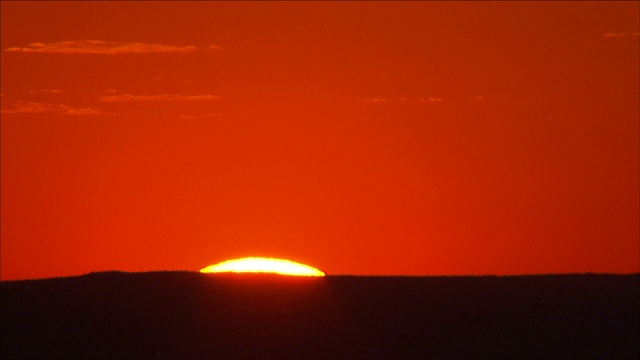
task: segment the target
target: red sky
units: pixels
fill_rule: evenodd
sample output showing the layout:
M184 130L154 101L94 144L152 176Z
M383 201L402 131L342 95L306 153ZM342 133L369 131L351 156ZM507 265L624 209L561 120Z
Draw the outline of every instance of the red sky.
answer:
M285 258L315 266L331 274L403 275L510 274L591 272L626 273L640 271L639 152L639 2L502 2L492 3L434 2L274 3L232 2L153 3L93 2L1 2L1 276L3 280L77 275L95 271L195 270L233 257L258 256Z

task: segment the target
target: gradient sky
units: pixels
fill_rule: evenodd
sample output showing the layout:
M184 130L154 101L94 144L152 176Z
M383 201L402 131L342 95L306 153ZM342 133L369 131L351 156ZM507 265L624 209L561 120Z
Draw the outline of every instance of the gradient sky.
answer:
M1 2L1 217L1 275L3 280L77 275L94 271L195 270L233 257L258 256L285 258L315 266L331 274L403 275L512 274L592 272L630 273L640 271L639 152L639 2L475 2L233 3L15 2Z

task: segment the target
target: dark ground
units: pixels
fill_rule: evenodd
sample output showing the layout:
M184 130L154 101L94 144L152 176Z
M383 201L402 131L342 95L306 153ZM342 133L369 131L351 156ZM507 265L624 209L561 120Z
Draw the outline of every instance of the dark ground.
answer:
M640 275L561 275L494 277L378 277L330 276L323 278L298 278L269 275L207 275L194 272L165 272L133 273L105 272L77 277L1 282L1 359L329 359L640 359Z

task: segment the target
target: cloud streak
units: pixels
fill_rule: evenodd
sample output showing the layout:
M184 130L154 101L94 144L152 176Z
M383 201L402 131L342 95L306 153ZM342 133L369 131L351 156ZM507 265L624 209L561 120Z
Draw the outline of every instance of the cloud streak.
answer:
M370 98L362 100L366 103L390 103L405 102L408 100L405 98Z
M27 103L20 102L13 104L12 109L2 109L0 112L3 114L31 114L54 113L69 115L95 115L104 113L101 109L90 107L77 107L61 104L48 104L36 102L29 102Z
M121 54L164 53L190 53L199 50L194 46L178 46L158 44L150 44L138 42L112 42L96 40L84 40L80 41L67 41L48 43L35 42L30 44L26 47L11 47L6 49L7 52L40 53L79 54L106 54L110 55Z
M31 90L27 92L30 94L36 94L40 93L51 94L59 94L63 92L62 90L58 89L42 89L40 90Z
M468 97L468 101L469 100L476 102L483 102L487 100L487 98L486 97L482 95L477 95L479 96Z
M189 115L179 115L180 120L181 119L188 120L192 119L209 118L220 117L224 115L221 113L203 113L205 114Z
M419 102L423 102L440 103L444 101L442 98L433 97L423 98L406 98L368 98L363 100L363 102L368 103L377 103L381 104L388 103L406 103L413 102L411 103Z
M158 95L139 95L123 94L121 95L110 95L101 97L99 101L112 103L119 102L158 102L181 101L205 101L218 100L223 99L219 96L207 94L197 95L162 94Z
M614 38L633 37L638 37L640 36L640 32L630 33L617 33L609 32L611 33L606 33L602 35L602 37L609 38Z

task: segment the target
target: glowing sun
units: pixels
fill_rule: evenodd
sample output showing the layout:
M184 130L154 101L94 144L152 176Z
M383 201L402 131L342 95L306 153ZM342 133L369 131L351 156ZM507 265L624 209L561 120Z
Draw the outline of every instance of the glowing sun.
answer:
M281 259L254 257L247 257L238 259L230 260L206 267L199 271L205 273L271 273L294 276L325 276L325 273L316 268L306 265L287 260Z

